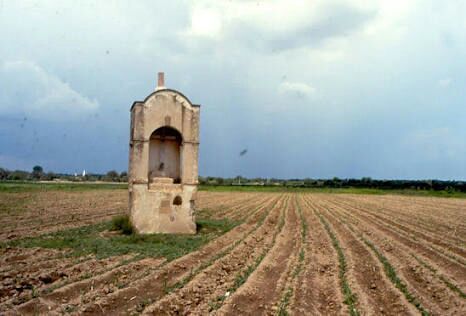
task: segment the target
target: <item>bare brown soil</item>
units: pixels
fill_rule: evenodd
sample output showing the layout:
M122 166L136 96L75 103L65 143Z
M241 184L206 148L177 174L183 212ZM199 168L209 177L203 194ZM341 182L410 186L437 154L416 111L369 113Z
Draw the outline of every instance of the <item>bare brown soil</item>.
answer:
M98 190L79 192L53 191L24 193L1 193L0 198L0 204L5 205L6 211L1 214L0 223L2 227L0 234L0 241L10 240L27 237L35 236L45 233L91 224L108 220L114 216L127 212L128 202L128 194L126 190ZM248 203L262 196L258 193L235 193L199 192L199 200L197 208L215 213L213 214L230 212L240 207L247 207ZM222 216L215 215L220 219Z
M168 315L268 315L288 313L294 315L349 315L348 294L343 287L343 277L354 296L354 308L361 315L416 315L422 312L433 315L466 315L466 200L419 197L336 194L199 192L198 213L207 218L240 220L241 224L195 251L172 261L161 258L140 258L133 254L100 259L93 256L71 257L67 251L38 248L0 248L0 314L61 314L116 315L139 314ZM2 210L0 241L7 241L104 221L127 211L127 193L119 190L80 192L52 192L4 193L0 195ZM342 267L341 255L345 261Z
M17 206L8 210L7 214L3 214L0 223L2 227L0 234L0 241L40 235L39 234L90 224L110 219L113 215L122 214L127 210L128 202L127 192L124 190L97 190L93 191L76 192L54 191L37 192L25 193L1 193L1 199L14 199L20 201L25 199L28 203L22 203Z
M302 196L300 198L303 212L309 231L305 241L306 249L302 273L298 275L296 283L294 287L294 294L291 306L291 313L298 315L306 314L315 315L334 315L344 313L343 308L341 291L339 290L338 267L338 258L331 244L331 240L325 231L314 212L314 209L306 203Z
M300 226L298 214L294 203L289 203L289 207L286 210L284 226L281 232L277 237L274 245L263 261L251 275L246 284L238 289L219 312L222 314L246 314L255 315L268 313L272 313L278 310L277 304L279 303L281 294L286 286L285 280L292 268L290 264L295 263L300 242L300 236L299 232Z

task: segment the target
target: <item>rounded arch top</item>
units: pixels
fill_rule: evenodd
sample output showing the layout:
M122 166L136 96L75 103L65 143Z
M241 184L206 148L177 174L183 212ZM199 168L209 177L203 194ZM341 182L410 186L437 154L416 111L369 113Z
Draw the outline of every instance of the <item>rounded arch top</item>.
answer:
M183 98L190 107L200 107L200 105L196 104L194 104L190 101L188 97L187 97L182 93L176 90L172 89L164 88L165 89L160 89L155 91L150 94L142 101L135 101L132 106L131 111L135 105L138 104L144 104L153 97L157 95L157 94L161 94L172 93Z
M175 136L180 143L184 142L183 141L183 134L176 128L172 126L163 125L153 130L150 136L150 138L152 138L156 136L159 136L163 138L167 136Z

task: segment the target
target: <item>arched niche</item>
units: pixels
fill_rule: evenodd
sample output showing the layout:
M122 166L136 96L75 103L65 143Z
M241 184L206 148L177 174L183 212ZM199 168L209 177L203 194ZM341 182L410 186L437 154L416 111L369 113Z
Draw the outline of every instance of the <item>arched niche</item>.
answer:
M162 179L167 180L167 178L172 179L172 183L181 183L181 157L182 135L174 128L168 126L164 126L155 130L151 135L149 145L149 182L156 182Z

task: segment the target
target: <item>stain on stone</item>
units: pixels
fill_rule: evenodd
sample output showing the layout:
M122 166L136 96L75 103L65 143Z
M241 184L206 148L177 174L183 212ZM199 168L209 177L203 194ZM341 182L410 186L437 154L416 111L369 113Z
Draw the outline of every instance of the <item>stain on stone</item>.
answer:
M168 114L166 117L165 115L165 124L166 126L170 126L171 124L171 118Z
M178 205L182 205L182 198L178 195L174 198L173 203L173 205L180 206Z

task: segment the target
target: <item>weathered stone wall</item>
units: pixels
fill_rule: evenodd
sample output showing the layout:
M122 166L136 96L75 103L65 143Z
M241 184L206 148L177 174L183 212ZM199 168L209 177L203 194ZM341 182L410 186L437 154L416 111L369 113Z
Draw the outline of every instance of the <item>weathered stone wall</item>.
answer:
M153 93L143 102L135 102L131 110L130 154L129 161L129 186L131 219L138 233L195 233L196 229L194 212L198 180L199 113L199 106L192 105L190 101L180 93L174 90L162 89ZM165 144L163 157L160 153L162 141L151 139L153 132L162 127L167 127L178 131L181 136L181 143L179 147L177 143ZM157 172L161 162L168 164L162 172ZM175 183L178 174L182 183Z

